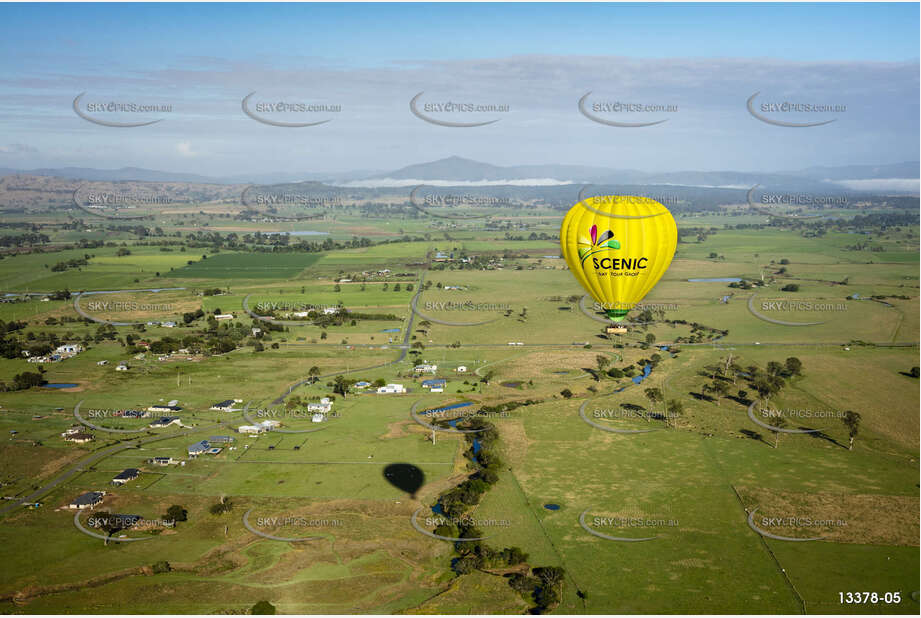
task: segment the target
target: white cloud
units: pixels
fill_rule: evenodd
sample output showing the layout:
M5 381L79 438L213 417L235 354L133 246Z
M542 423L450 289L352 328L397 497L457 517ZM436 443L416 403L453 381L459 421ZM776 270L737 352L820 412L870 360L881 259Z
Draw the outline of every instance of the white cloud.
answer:
M35 154L39 151L33 147L19 143L15 143L7 145L0 145L0 154Z
M469 187L492 186L554 186L574 184L572 180L561 180L550 178L535 178L468 181L454 180L437 180L380 178L352 181L341 183L336 186L360 188L396 187L420 186L418 185L455 187L464 186Z
M212 175L289 170L297 173L396 168L455 155L500 165L564 163L656 172L686 170L770 170L916 160L918 151L918 62L802 62L745 58L639 58L633 57L524 55L443 61L420 60L384 66L338 65L316 62L284 70L285 63L238 63L184 58L166 68L139 67L127 73L116 65L95 71L45 72L22 78L0 77L0 130L8 139L41 143L44 156L54 149L53 140L84 144L94 153L113 153L126 147L124 130L102 131L76 122L69 102L83 90L97 97L171 103L174 110L151 130L139 129L130 134L136 153L107 162L162 169L195 163L189 171ZM340 103L342 112L329 115L333 121L317 127L290 129L269 128L243 115L240 100L254 90L265 100ZM745 101L757 91L759 103L782 101L847 105L831 125L801 129L775 127L750 116ZM411 115L408 101L423 90L423 101L508 105L508 113L473 113L470 118L438 117L447 120L501 120L493 125L466 129L433 126ZM677 106L677 112L665 114L600 114L613 120L634 121L668 119L664 124L643 128L615 128L595 123L580 114L576 103L589 90L589 101ZM98 157L90 160L74 158L67 165L100 166ZM778 117L792 121L816 120L806 114Z
M177 144L176 148L180 156L188 158L197 156L198 152L194 151L192 147L191 142L187 141L182 141Z
M888 178L886 179L860 179L832 181L849 189L861 191L885 191L908 192L917 194L921 188L921 180L908 178Z

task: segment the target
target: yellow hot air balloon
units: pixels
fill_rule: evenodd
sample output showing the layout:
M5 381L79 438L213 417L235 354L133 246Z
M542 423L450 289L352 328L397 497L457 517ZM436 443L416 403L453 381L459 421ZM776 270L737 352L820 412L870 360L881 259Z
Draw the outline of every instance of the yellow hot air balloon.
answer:
M616 322L622 321L631 309L649 293L668 268L674 256L677 245L677 226L670 212L659 202L645 197L629 196L599 196L585 199L574 205L564 217L560 232L560 240L563 254L572 273L593 299L603 307L608 317Z

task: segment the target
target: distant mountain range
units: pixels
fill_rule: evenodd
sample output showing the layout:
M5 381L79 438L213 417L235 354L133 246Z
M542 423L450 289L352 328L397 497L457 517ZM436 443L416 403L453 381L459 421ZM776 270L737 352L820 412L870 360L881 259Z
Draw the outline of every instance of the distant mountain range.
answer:
M771 172L709 171L683 171L651 173L636 170L560 164L507 166L498 166L455 156L418 164L387 172L354 171L335 174L311 173L298 174L288 173L252 174L223 177L212 177L180 172L168 172L129 167L112 170L75 167L17 170L0 167L0 175L25 174L95 181L116 181L181 182L211 184L273 184L312 181L352 187L396 187L422 183L471 185L509 184L523 186L538 186L572 184L678 185L699 187L746 188L756 184L793 190L850 189L864 191L906 192L918 193L919 162L907 162L879 165L856 165L833 167L812 167L800 170Z
M91 181L112 181L181 182L207 184L214 184L220 182L213 178L193 174L177 172L166 172L133 167L126 167L112 170L77 167L66 167L64 168L45 168L29 170L16 170L8 168L0 168L0 176L15 174L25 174L39 176L46 176Z

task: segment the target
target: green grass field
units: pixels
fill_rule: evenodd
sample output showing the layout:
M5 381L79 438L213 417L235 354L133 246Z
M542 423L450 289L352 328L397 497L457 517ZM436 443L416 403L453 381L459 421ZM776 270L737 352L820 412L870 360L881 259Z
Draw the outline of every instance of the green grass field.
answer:
M122 344L127 334L150 341L195 336L205 325L118 327L115 340L101 340L100 324L80 321L71 301L2 303L0 321L25 320L34 340L86 341L88 349L73 358L43 366L48 382L78 384L74 389L35 388L0 393L0 510L40 489L40 507L0 513L0 608L9 613L246 613L258 600L269 600L283 613L524 613L532 606L498 574L479 571L459 576L451 570L452 546L414 531L409 517L470 474L461 437L422 428L409 413L469 400L476 406L533 400L494 421L504 464L497 483L471 512L476 518L508 523L488 527L490 547L520 546L532 566L562 566L566 572L557 614L664 613L918 613L918 381L909 371L919 364L917 226L860 236L881 251L854 250L855 234L831 233L818 239L775 228L731 229L723 226L764 221L760 216L679 216L680 227L717 227L705 240L682 243L668 272L644 301L663 305L666 320L611 336L572 299L584 296L550 240L509 241L477 220L453 228L421 218L365 219L348 210L322 221L276 224L277 229L330 231L330 238L398 239L409 233L426 239L320 253L251 253L192 249L163 252L122 237L132 254L118 257L116 247L11 256L0 259L0 291L126 290L82 299L172 304L170 311L94 310L93 318L133 321L178 320L187 311L229 312L245 336L230 353L137 357ZM847 428L836 415L817 423L820 434L774 434L751 421L742 399L703 397L709 369L731 355L742 368L798 357L804 370L758 408L861 413L861 424L851 451ZM190 515L173 530L123 533L147 541L106 544L78 532L66 503L90 489L109 492L100 510L160 518L171 504L183 505ZM246 314L243 301L259 315L268 307L343 306L355 313L395 315L336 326L292 325L267 332L257 353L250 329L266 325ZM595 420L608 429L655 431L631 434L604 431L583 421L578 410L661 409L644 395L652 386L684 406L671 426L633 414ZM145 407L178 399L184 428L150 429L148 420L113 417L112 410ZM164 220L166 230L270 231L259 225L196 214ZM599 354L620 369L654 355L661 361L642 383L593 375ZM796 526L767 525L778 536L823 535L820 541L784 541L758 535L746 522L753 508L765 517L798 517ZM335 376L406 385L407 394L333 393ZM425 477L415 497L387 482L383 469L391 463L414 463ZM436 250L504 258L488 270L459 269L456 263L422 264ZM249 510L252 518L337 520L337 525L256 524L257 530L285 538L318 535L310 542L276 541L253 534L242 522ZM901 604L858 607L839 603L839 591L901 592ZM74 406L101 428L85 446L66 443L60 434L76 422ZM252 419L277 418L285 431L251 437L236 433L246 404ZM428 393L411 371L416 362L434 363L447 383L444 393ZM677 356L654 347L690 338L692 322L729 332L717 340L680 344ZM189 459L187 446L214 435L233 435L233 448ZM505 214L556 235L559 216L525 209ZM317 427L300 409L324 396L333 396L336 415ZM22 358L1 358L0 383L38 367ZM761 281L766 285L746 290L691 278L738 277ZM128 466L142 468L141 478L117 488L109 481ZM92 253L88 265L56 273L49 266ZM584 511L588 527L612 537L655 539L628 543L595 536L579 525ZM385 269L392 275L336 284L338 280ZM231 413L208 409L223 399L242 399ZM145 463L154 456L173 457L184 465L156 466ZM315 385L303 384L312 365L323 375ZM800 518L846 523L803 527ZM730 394L753 388L737 375ZM822 323L805 327L773 323L764 319ZM209 512L223 498L232 505L223 515ZM171 572L153 574L151 565L168 560ZM799 305L795 311L762 304L781 301ZM128 373L114 371L120 360L132 365ZM403 336L419 353L403 353ZM421 275L432 285L417 296Z

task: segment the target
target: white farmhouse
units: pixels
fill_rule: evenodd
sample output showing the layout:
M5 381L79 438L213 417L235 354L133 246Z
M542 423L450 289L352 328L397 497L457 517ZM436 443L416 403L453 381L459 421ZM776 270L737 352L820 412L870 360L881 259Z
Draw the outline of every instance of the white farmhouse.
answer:
M265 428L261 425L243 425L239 426L237 432L245 434L260 434L264 432Z
M63 356L72 356L78 354L84 350L83 346L79 344L65 344L57 347L54 353Z

